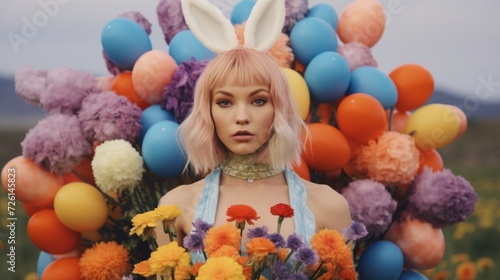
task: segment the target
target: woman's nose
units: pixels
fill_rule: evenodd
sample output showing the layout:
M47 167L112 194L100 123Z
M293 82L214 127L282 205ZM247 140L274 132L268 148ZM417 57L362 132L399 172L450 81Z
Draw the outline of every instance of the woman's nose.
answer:
M248 112L248 109L244 106L239 106L238 109L236 117L236 124L240 125L247 124L249 123L250 119Z

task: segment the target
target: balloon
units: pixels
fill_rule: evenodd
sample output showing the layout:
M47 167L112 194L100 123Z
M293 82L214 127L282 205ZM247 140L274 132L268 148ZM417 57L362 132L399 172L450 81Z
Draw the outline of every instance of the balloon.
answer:
M82 232L81 239L82 237L82 240L93 242L98 242L103 240L102 236L96 231L92 232Z
M373 96L383 105L384 109L390 109L396 104L398 97L396 88L393 82L387 75L376 68L371 66L361 66L352 71L351 76L350 84L346 94L359 93L365 93Z
M241 0L235 4L232 11L230 16L230 20L233 25L237 24L241 24L247 20L256 2L255 0Z
M427 280L429 279L419 272L414 270L403 270L400 275L398 279L399 280Z
M56 260L47 266L41 276L41 280L59 280L63 279L68 280L80 280L81 278L79 263L79 258L73 257L68 258L64 258Z
M45 252L41 251L38 258L37 265L37 274L39 279L40 279L43 272L47 266L55 260L51 255Z
M214 53L204 46L194 35L191 30L183 30L176 34L172 39L170 43L169 49L169 53L171 57L173 57L178 66L183 62L189 62L193 58L198 61L203 60L209 60L215 57L215 53Z
M159 103L162 99L163 89L172 79L177 66L175 60L168 54L162 51L157 50L153 50L143 54L136 62L132 71L132 79L134 88L141 99L148 103L153 104Z
M457 107L452 105L447 105L449 106L456 112L460 120L460 128L458 133L455 139L457 139L463 135L467 129L467 124L468 126L467 119L467 118L465 114L461 109Z
M443 162L442 158L438 152L434 149L426 150L420 150L419 148L419 168L417 172L417 174L421 174L423 171L424 167L426 167L430 168L434 172L438 172L443 170Z
M41 208L52 207L54 197L59 188L64 184L61 176L54 175L36 164L31 160L22 156L18 156L7 163L3 168L1 174L2 187L9 193L15 192L16 199L24 203Z
M387 123L386 114L383 107L377 99L367 94L361 93L357 93L348 96L341 101L337 109L337 121L340 131L349 139L359 144L367 145L370 140L376 140L387 128Z
M97 188L91 185L81 182L73 182L62 187L57 193L54 199L54 209L57 216L62 223L69 228L75 231L81 232L94 231L103 226L107 219L108 215L108 209L105 198Z
M44 207L37 207L27 203L22 203L23 207L27 215L31 217L33 214L41 210L46 209L52 209L52 208L48 206Z
M411 113L407 111L405 112L401 112L395 109L392 113L392 117L390 131L394 131L398 132L403 133L407 122L411 115ZM390 110L386 110L388 121L388 123L391 116L391 112Z
M337 13L334 8L330 5L326 3L320 3L311 7L308 12L306 16L307 17L314 17L319 18L323 20L332 26L333 29L336 30L338 25L338 17Z
M445 249L445 242L442 230L438 228L433 228L431 224L414 219L407 219L399 223L400 222L393 223L386 235L385 239L393 242L398 245L403 253L405 262L405 267L423 270L432 268L439 264L444 255Z
M338 26L337 30L339 38L346 44L352 42L359 42L369 47L374 46L379 40L383 34L386 22L384 7L376 0L357 0L346 7L339 17Z
M172 121L165 120L157 123L150 127L146 133L143 140L142 147L143 158L147 166L152 172L158 176L168 178L175 177L180 175L186 163L186 159L177 141L176 135L178 126L178 124Z
M416 64L406 64L398 67L391 72L389 76L396 86L398 94L398 100L395 106L398 110L402 112L415 109L427 102L434 90L434 81L432 76L428 70L421 66Z
M314 57L319 54L326 51L337 51L337 39L335 31L329 24L319 18L311 17L306 17L295 24L292 29L290 35L290 43L294 54L297 60L305 66L307 66Z
M111 88L115 93L126 98L131 102L143 110L150 106L150 104L143 100L137 93L133 85L132 76L132 72L126 71L117 75L113 81Z
M104 27L101 34L101 42L105 53L108 57L115 65L124 70L132 70L137 59L146 52L152 50L151 42L147 33L144 28L132 19L121 17L110 20Z
M82 254L85 247L78 247L80 248L76 248L66 253L62 254L53 254L51 255L55 260L64 258L73 257L80 257ZM82 235L83 237L83 234Z
M299 164L293 164L293 168L294 172L295 172L302 178L309 181L311 180L310 173L309 169L303 157L301 157L301 160Z
M305 120L308 114L310 105L310 96L309 89L303 77L296 71L289 68L282 68L289 83L290 88L293 99L296 105L300 115L303 120Z
M339 100L345 93L349 85L351 73L348 63L345 58L336 52L328 51L315 56L310 62L305 71L305 80L311 92L311 99L321 103L333 102Z
M399 247L392 242L383 240L382 241L378 241L368 246L361 256L359 260L357 269L359 274L360 280L397 280L400 275L403 268L403 255Z
M87 157L84 157L78 166L74 167L72 171L62 175L65 184L72 182L84 182L93 185L95 185L95 180L92 171L91 163L91 159Z
M150 127L156 123L164 120L175 121L175 117L174 112L163 109L160 104L156 104L149 107L142 112L141 119L141 129L139 133L139 140L141 143L147 131Z
M302 134L302 140L304 144L304 150L302 155L307 165L311 168L318 171L329 171L339 169L346 165L350 159L351 153L349 143L342 133L336 128L330 125L321 123L312 123L307 125L311 134L307 137L305 133Z
M447 145L455 140L460 131L461 126L461 122L460 118L453 108L448 105L440 104L429 104L418 109L413 113L406 124L404 132L407 134L412 134L418 148L423 150L438 149Z
M27 229L28 236L34 245L42 251L52 254L61 254L66 253L78 247L80 243L80 233L67 228L57 217L55 211L51 209L45 209L37 212L28 220Z

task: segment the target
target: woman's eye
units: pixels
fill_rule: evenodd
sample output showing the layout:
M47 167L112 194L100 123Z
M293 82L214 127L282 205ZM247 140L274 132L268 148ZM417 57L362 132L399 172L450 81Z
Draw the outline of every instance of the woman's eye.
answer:
M222 107L226 107L232 104L227 100L219 100L221 101L217 101L216 104Z
M254 105L260 106L266 104L267 102L267 100L263 99L256 99L253 101Z

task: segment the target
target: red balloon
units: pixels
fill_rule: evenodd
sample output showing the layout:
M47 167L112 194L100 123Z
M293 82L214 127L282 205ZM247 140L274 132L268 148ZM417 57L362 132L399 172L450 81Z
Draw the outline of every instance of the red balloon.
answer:
M389 76L396 86L398 94L398 99L395 108L402 112L415 109L427 102L434 90L434 81L432 76L428 70L421 66L416 64L406 64L398 67L389 74Z
M355 93L344 98L340 103L337 109L337 122L340 130L348 139L360 144L364 145L368 144L369 140L376 140L383 132L387 130L387 119L385 111L381 103L373 96L363 93Z
M132 72L126 71L117 75L113 81L111 88L111 90L120 95L126 98L133 103L143 110L150 106L150 104L143 100L137 93L134 88L132 80Z
M27 215L31 217L33 214L41 210L46 209L53 209L53 207L37 207L27 203L23 203L23 207Z
M52 209L45 209L37 212L29 219L27 227L27 232L30 239L36 247L45 252L52 254L62 254L67 253L75 249L79 246L81 238L81 234L68 228L61 223L57 217L55 211Z
M48 265L43 271L41 276L41 280L62 280L60 279L69 280L80 280L81 276L79 262L80 259L75 257L70 257L66 258L57 259Z
M348 142L344 135L336 128L331 125L320 123L307 124L310 132L309 138L306 139L306 134L302 133L302 139L305 148L302 155L307 165L311 168L318 171L330 171L339 169L345 166L349 161L351 153L350 147Z

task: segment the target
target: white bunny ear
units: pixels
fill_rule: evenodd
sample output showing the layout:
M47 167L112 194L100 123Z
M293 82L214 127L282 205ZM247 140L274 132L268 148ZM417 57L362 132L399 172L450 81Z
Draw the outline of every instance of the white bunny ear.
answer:
M185 20L190 29L203 45L216 53L220 53L238 47L238 40L232 24L223 14L218 8L206 0L181 0L182 8Z
M257 0L245 25L244 38L244 47L249 48L256 49L260 51L265 51L271 48L280 36L285 20L285 5L284 0Z

